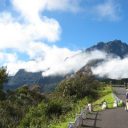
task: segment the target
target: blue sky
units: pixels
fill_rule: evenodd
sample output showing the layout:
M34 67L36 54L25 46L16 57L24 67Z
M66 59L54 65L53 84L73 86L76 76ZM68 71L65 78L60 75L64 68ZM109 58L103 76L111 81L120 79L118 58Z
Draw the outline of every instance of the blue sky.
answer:
M128 25L127 10L128 1L120 0L113 0L113 6L112 6L115 12L113 15L115 15L117 18L118 19L114 18L110 15L101 16L100 14L92 13L87 10L87 13L85 9L90 7L90 10L96 3L96 6L98 6L97 3L99 4L103 4L108 2L103 0L102 1L102 2L94 2L92 6L90 5L86 5L86 0L83 1L84 5L84 7L82 4L81 9L82 7L83 11L75 13L61 12L48 12L44 14L48 15L46 16L53 17L58 20L62 28L62 31L61 40L59 44L61 46L65 46L65 45L70 48L74 48L78 49L81 48L86 48L91 46L96 43L100 41L108 41L116 39L119 39L125 42L128 42L127 35L127 28L126 26ZM118 7L114 7L117 6L114 4L118 4ZM90 1L94 1L95 0L90 0ZM92 2L90 2L91 5Z
M0 65L7 66L10 74L15 74L20 68L24 68L28 71L43 71L50 67L55 70L49 71L49 74L54 72L58 72L58 66L62 67L64 59L80 52L81 49L87 48L101 41L105 41L105 42L116 39L119 39L127 43L128 41L127 36L127 32L128 18L127 9L128 1L124 0L61 0L0 0L0 55ZM75 62L74 63L66 65L64 70L71 67ZM56 65L59 63L61 65Z

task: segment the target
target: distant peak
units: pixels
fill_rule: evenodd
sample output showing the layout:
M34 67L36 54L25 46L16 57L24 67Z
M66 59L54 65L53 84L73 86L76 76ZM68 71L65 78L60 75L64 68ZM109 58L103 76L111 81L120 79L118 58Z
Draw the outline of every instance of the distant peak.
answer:
M120 40L112 40L114 41L105 42L107 43L103 42L100 42L93 46L87 49L86 50L86 51L90 51L97 50L103 51L109 54L112 54L118 56L122 58L127 55L128 55L128 44L125 43Z
M116 45L125 45L127 43L125 43L120 40L112 40L114 41L107 42L107 44Z

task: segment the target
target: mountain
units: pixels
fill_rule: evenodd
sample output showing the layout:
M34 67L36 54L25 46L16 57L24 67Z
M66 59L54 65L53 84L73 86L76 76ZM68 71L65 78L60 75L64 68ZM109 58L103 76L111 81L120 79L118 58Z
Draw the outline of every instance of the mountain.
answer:
M42 76L42 72L38 72L32 73L34 72L28 72L23 69L21 69L13 76L9 77L9 80L7 84L6 82L5 89L15 89L21 86L26 84L30 86L33 85L38 85L40 86L42 91L44 92L48 92L54 90L57 84L62 80L66 78L66 79L74 76L74 74L68 74L64 76L59 75L53 76L44 77ZM95 50L99 50L105 52L114 56L118 56L122 58L124 58L127 54L128 56L128 45L120 40L114 40L106 43L104 42L100 42L93 46L83 51L82 52L82 53L77 54L71 57L68 57L64 60L66 61L73 58L74 57L78 56L80 54L86 54L86 52L90 52ZM98 60L93 60L89 61L87 65L83 66L77 73L88 74L92 75L90 70L92 66L93 68L106 60L100 59Z
M110 41L106 43L104 42L100 42L93 46L85 50L87 51L100 50L109 54L111 54L115 56L120 56L118 57L124 58L128 53L128 44L125 43L120 40L112 40L114 41Z
M9 83L6 83L4 87L6 88L4 89L15 89L24 85L30 85L28 86L34 85L38 85L40 86L42 91L44 92L48 92L53 90L58 82L59 82L64 79L64 76L58 76L60 75L52 76L44 77L42 76L42 72L38 72L32 73L34 72L28 72L23 69L20 69L14 76L10 76L8 82Z

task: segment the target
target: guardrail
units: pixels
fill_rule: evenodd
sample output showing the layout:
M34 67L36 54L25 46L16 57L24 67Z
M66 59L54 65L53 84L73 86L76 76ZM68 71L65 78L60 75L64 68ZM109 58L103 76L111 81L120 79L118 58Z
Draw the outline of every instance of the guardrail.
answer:
M85 107L85 108L81 110L80 114L76 114L76 118L75 118L74 122L69 122L68 128L80 128L81 126L82 124L83 126L83 119L84 121L87 117L88 112L89 114L88 107Z

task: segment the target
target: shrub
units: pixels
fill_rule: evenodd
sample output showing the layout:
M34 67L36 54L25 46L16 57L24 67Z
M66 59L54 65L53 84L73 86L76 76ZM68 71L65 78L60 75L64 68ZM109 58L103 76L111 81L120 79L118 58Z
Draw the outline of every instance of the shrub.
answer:
M50 101L52 102L48 103L45 113L46 116L50 117L50 118L54 115L58 117L62 114L62 104L56 101Z
M85 96L89 96L90 95L96 97L97 95L96 91L93 91L98 89L100 84L99 83L98 81L94 80L94 77L93 76L89 76L81 75L77 74L75 77L71 78L68 79L61 82L58 88L59 91L62 92L64 97L71 97L75 99L75 98L77 99L81 99L85 97Z

